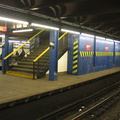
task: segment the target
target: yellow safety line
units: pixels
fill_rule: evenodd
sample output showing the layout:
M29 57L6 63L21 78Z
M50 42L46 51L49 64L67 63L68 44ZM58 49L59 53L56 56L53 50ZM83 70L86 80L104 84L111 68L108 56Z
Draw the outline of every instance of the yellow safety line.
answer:
M33 60L33 62L35 62L45 54L50 48L49 46L47 49L43 51L40 55ZM69 32L66 32L57 39L60 40Z
M18 76L22 77L33 78L33 75L22 74L14 72L8 71L6 71L6 74Z
M45 30L47 30L45 28L43 29L36 34L32 37L29 39L24 43L12 52L3 59L6 60L8 58L21 48L30 41L34 38Z

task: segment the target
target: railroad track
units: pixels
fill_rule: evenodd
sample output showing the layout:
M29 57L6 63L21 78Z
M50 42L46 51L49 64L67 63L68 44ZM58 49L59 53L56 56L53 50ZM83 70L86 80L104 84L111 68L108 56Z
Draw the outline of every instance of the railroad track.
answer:
M56 111L52 111L51 113L45 115L38 119L36 120L49 120L47 119L52 120L93 120L104 112L120 99L120 82L117 83L102 90L96 93L95 94L85 98L81 100L79 100L73 103L63 107L64 108L57 109Z
M78 112L71 116L68 116L70 117L63 119L66 120L94 120L98 117L108 109L114 104L118 101L120 100L120 88L119 88L115 90L103 97L97 101L95 102L93 102L93 104L83 107L80 108Z
M113 93L118 89L119 89L120 84L119 80L120 76L119 72L117 73L106 76L82 83L77 84L69 86L59 89L41 94L34 95L27 98L20 99L3 104L0 105L0 120L9 120L7 119L16 120L54 120L77 119L87 119L84 117L96 118L94 117L98 116L95 109L90 109L92 110L88 112L84 112L87 111L94 106L97 101L101 100L105 100L105 96L109 95ZM83 114L83 112L87 114L82 115L82 117L78 116L79 114ZM101 114L99 111L97 113ZM104 109L101 107L100 107L100 108Z

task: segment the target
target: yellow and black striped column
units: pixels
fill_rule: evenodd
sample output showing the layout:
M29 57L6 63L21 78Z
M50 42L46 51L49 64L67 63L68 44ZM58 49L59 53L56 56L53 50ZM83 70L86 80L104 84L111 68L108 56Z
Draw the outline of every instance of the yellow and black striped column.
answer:
M79 44L78 46L78 40L75 40L73 43L73 61L72 74L74 74L78 72L78 52L79 54L78 49Z

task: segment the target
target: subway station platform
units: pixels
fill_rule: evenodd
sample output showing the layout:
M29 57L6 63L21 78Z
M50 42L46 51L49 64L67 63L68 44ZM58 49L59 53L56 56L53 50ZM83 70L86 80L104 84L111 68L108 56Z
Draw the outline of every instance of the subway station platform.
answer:
M70 86L76 84L92 80L96 78L97 78L111 74L118 72L120 72L120 67L116 67L116 68L109 69L97 72L87 74L78 76L71 75L65 74L61 74L58 76L58 80L54 81L49 81L47 75L45 78L34 80L27 78L19 77L17 76L5 75L1 73L0 74L0 104L2 104L17 100L31 96L44 93L47 92L62 88Z

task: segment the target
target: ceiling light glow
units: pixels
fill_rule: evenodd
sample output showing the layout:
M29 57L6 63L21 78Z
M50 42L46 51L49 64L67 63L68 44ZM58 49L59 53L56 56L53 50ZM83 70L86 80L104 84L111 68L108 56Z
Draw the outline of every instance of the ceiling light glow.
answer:
M32 23L31 25L33 26L45 28L49 29L58 30L59 30L59 28L51 26L49 26L41 24Z
M0 37L5 38L5 35L0 35Z
M65 29L61 29L61 31L67 32L75 34L80 34L80 32L78 32L70 30Z
M23 29L19 30L14 30L13 33L24 32L33 31L33 29Z
M0 20L2 20L15 23L28 24L28 22L20 20L10 18L2 17L0 15Z
M83 35L87 37L94 37L94 35L83 33L80 34Z

